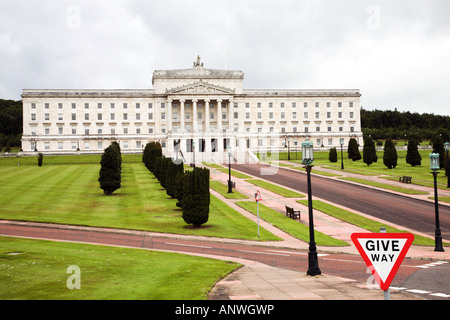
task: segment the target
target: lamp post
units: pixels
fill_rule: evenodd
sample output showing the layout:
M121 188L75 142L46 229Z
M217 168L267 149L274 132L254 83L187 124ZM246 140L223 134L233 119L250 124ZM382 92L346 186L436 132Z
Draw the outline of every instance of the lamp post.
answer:
M228 193L233 193L232 189L231 172L231 158L232 150L231 145L228 145L227 148L227 152L229 159L229 171L228 188Z
M450 149L450 144L449 142L445 142L444 145L446 153L446 163L445 168L447 176L447 188L450 188L450 161L449 157Z
M444 252L440 227L439 218L438 192L437 189L437 178L438 172L436 171L440 169L439 158L440 155L438 153L434 153L429 155L430 157L430 168L432 172L434 179L434 186L435 208L435 219L436 223L435 236L435 249L434 251L440 252Z
M287 143L288 149L288 160L290 161L291 160L290 155L290 136L289 138L288 136L287 141L288 145Z
M193 157L193 168L195 171L195 153L196 141L194 140L192 141Z
M309 223L310 237L308 257L308 268L307 275L312 276L321 275L321 270L319 269L317 251L314 234L313 209L312 202L311 179L311 174L312 164L314 160L313 151L313 143L308 141L302 143L302 162L305 167L307 174L308 201L309 215Z
M341 153L341 170L344 170L343 153L344 138L343 140L343 138L340 139Z

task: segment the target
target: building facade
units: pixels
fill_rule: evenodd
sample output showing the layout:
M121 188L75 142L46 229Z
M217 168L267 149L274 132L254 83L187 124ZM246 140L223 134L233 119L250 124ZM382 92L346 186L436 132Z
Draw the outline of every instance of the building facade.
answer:
M282 151L287 151L287 145L294 150L307 139L313 142L316 148L327 148L340 146L341 138L346 146L353 136L362 145L362 135L360 121L360 90L279 90L243 89L244 72L240 71L205 69L199 57L191 69L155 71L152 78L153 89L137 90L23 90L23 127L22 150L24 155L39 152L46 154L73 154L100 153L115 140L119 143L123 153L139 153L149 141L159 141L166 156L181 158L186 162L202 162L226 162L230 151L235 162L257 162L255 154Z

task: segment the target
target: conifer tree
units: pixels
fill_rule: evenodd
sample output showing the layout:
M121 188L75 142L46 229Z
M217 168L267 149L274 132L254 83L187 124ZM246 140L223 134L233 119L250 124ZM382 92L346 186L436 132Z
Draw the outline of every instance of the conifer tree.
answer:
M444 168L444 157L445 151L444 142L441 136L442 135L436 135L432 141L433 145L433 153L435 153L439 154L439 156L440 168Z
M369 136L369 137L365 139L365 141L363 149L363 161L369 166L373 163L377 161L377 158L375 146L373 139Z
M106 195L111 195L113 192L121 187L121 171L120 166L121 162L121 158L120 154L115 146L112 145L106 148L102 156L100 164L101 164L101 167L98 180L100 184L100 188L103 190Z
M361 159L361 155L359 150L359 146L356 139L355 138L351 138L349 141L348 150L348 158L354 161L362 160Z
M331 148L329 154L329 160L330 162L335 163L338 161L337 152L336 148Z
M386 167L390 169L394 168L398 165L397 164L398 157L396 149L391 139L387 139L389 140L386 140L384 149L383 162Z
M415 139L410 139L408 145L407 149L406 162L412 166L415 167L413 166L421 165L421 162L422 158L419 152L418 153L418 148L417 143Z
M195 227L199 227L207 222L209 218L210 192L209 189L209 180L210 174L209 169L196 167L193 171L189 171L185 172L183 182L183 198L182 205L183 209L182 217L187 224L191 224Z

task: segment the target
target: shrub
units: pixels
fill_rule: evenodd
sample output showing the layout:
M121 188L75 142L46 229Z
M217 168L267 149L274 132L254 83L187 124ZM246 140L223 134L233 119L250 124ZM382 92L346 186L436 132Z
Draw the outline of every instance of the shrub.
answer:
M195 227L199 227L207 222L209 218L210 192L209 185L210 173L208 169L204 168L197 168L192 171L185 172L183 182L183 194L182 207L183 205L182 217L187 224L191 224Z
M116 147L112 145L106 148L101 158L101 167L98 180L100 184L100 188L103 190L106 195L111 195L113 192L121 187L121 156Z
M168 164L168 167L166 173L166 193L173 198L177 197L176 196L177 179L177 175L184 172L184 167L182 162L178 164L170 160Z
M398 157L396 149L391 139L387 139L389 140L386 140L384 149L383 162L386 167L390 169L394 168L398 165L397 164Z
M370 137L369 137L365 139L365 141L363 149L363 160L369 167L372 163L377 162L377 156L374 142L372 138Z
M421 165L421 162L422 158L419 152L418 153L418 148L416 140L412 139L410 139L408 145L407 149L406 162L409 164L414 167L414 166Z
M337 152L336 148L331 148L329 154L329 160L330 162L335 163L338 161Z
M439 154L440 164L440 168L444 168L444 157L445 151L444 142L441 136L442 135L436 135L432 141L433 147L433 153Z
M43 155L42 153L38 153L38 166L41 167L42 167L43 163Z
M359 146L356 139L355 138L351 138L349 142L348 149L348 158L354 161L362 160L360 159L362 158L359 150Z

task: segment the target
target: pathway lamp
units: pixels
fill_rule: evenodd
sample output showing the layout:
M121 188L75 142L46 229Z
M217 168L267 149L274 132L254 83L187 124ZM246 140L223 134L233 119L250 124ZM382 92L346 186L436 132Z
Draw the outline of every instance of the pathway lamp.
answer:
M343 140L343 138L340 139L341 153L341 170L344 170L343 153L344 138Z
M231 171L231 159L232 149L231 145L228 145L227 148L227 152L229 159L229 171L228 188L228 193L233 193L232 188Z
M305 166L307 174L308 199L309 219L310 240L309 244L308 261L308 268L307 275L312 276L321 275L321 271L319 268L317 251L314 234L313 209L312 202L311 175L312 164L314 160L313 149L313 143L308 141L302 143L302 162Z
M287 140L288 154L288 160L290 161L291 160L290 155L290 137L288 137Z
M435 235L435 249L434 251L440 252L444 252L440 227L439 216L438 194L437 187L437 178L438 172L436 171L440 169L439 156L441 156L437 153L429 154L430 158L430 168L432 172L434 179L434 187L435 209L435 220L436 224Z
M445 168L447 176L447 188L450 188L450 161L449 157L450 149L450 142L446 142L445 144L444 142L444 146L446 153L446 162Z

